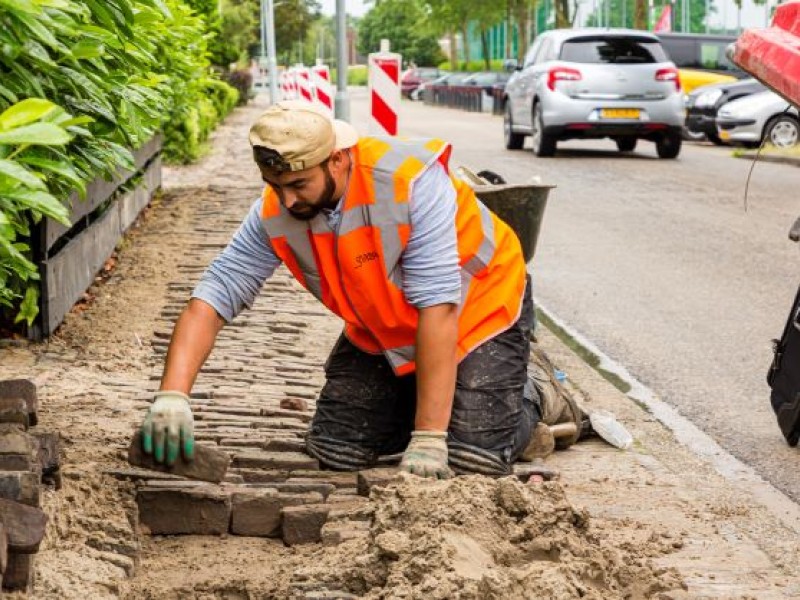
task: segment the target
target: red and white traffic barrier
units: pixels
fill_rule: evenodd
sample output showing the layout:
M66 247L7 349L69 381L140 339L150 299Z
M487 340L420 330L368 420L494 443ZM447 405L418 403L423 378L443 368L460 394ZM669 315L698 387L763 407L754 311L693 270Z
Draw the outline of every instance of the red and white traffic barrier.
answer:
M311 69L312 77L312 84L316 91L316 100L319 105L324 108L332 114L334 110L334 99L329 67L319 62Z
M315 96L311 81L311 73L309 69L302 65L298 65L295 67L297 90L297 95L298 99L304 101L312 103L315 101Z
M368 91L370 99L370 111L369 132L373 135L384 135L395 136L398 132L399 113L401 98L400 75L402 58L400 54L389 52L389 40L381 40L381 52L370 54L368 58Z
M286 69L280 73L281 95L282 100L290 100L294 99L294 93L292 79L293 81L293 75L290 69Z

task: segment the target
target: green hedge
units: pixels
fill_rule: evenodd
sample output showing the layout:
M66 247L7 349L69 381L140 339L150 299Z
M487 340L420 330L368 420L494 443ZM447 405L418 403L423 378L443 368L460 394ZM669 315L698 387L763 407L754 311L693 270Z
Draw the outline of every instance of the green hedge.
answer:
M460 61L457 70L464 72L479 72L486 71L486 65L483 60L477 61L473 60L468 62ZM494 59L490 61L490 71L503 71L503 59ZM451 70L451 65L450 61L443 61L438 66L439 69L449 71Z
M0 0L0 324L4 315L31 324L37 313L38 277L28 243L32 225L46 215L67 224L69 210L61 203L75 190L83 194L86 183L100 176L108 177L120 167L132 167L131 152L163 128L165 135L165 159L174 162L188 162L199 156L201 144L217 122L237 104L237 91L212 77L207 57L208 34L205 22L179 0Z

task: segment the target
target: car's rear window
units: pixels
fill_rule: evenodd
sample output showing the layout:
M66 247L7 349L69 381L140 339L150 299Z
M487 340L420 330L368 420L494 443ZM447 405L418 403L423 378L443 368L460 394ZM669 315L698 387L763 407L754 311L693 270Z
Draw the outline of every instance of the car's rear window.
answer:
M614 37L592 37L569 40L562 45L560 56L560 60L578 63L614 63L621 64L644 63L658 63L667 61L668 59L664 50L659 42L648 38Z

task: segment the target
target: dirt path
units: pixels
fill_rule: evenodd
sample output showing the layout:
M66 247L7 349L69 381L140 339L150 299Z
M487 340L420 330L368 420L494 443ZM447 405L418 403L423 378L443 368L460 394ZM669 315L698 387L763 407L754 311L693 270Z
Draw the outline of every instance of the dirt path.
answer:
M254 105L236 112L213 138L213 152L197 166L166 171L164 194L122 246L114 276L94 289L95 300L87 309L74 313L48 344L0 347L0 377L45 375L40 426L61 431L65 442L63 490L45 493L45 507L52 520L37 565L36 598L505 598L669 598L694 597L737 598L783 598L800 596L800 586L791 570L800 558L797 534L686 451L651 416L610 387L556 339L543 330L542 343L582 391L586 404L610 407L629 424L639 440L635 450L622 454L593 441L557 456L553 462L563 470L563 482L532 489L511 479L492 481L478 476L422 486L408 480L374 495L366 515L366 534L337 546L310 545L290 548L275 540L237 537L149 537L137 532L133 485L105 473L124 466L123 452L155 389L170 328L204 266L224 245L261 188L244 142L246 127L263 107ZM268 285L254 307L224 331L195 388L199 439L203 438L208 399L264 405L290 394L312 402L322 382L321 366L341 327L281 270ZM302 439L302 432L289 432L286 439Z

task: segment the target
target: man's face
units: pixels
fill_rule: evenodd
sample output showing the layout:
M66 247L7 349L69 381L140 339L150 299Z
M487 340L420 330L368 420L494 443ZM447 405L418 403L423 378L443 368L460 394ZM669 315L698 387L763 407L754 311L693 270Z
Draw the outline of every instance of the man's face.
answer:
M323 208L334 209L338 199L334 199L336 188L336 182L330 168L330 160L326 160L322 165L300 171L277 173L271 169L260 168L263 180L273 188L284 206L292 216L300 220L312 220Z

